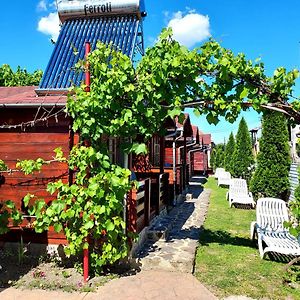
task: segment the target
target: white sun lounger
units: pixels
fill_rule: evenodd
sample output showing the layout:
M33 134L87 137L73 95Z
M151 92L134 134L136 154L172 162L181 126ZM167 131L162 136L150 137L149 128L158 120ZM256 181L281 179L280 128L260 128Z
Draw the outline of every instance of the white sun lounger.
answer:
M216 168L215 175L214 175L217 180L218 178L221 174L225 172L225 169L223 168Z
M288 229L284 228L283 222L289 220L288 214L288 210L286 204L283 200L275 198L261 198L257 200L256 213L256 221L251 223L251 236L253 240L257 234L259 252L262 259L267 253L272 252L287 255L300 256L300 245L298 240L293 236L289 233Z
M229 201L229 206L232 207L232 205L236 204L251 205L252 208L256 207L255 206L255 204L252 193L248 191L247 183L245 179L233 178L232 180L231 178L229 189L227 193L227 198Z
M231 177L230 173L225 171L225 172L220 173L220 175L218 177L218 186L223 185L228 185L228 186L230 185Z

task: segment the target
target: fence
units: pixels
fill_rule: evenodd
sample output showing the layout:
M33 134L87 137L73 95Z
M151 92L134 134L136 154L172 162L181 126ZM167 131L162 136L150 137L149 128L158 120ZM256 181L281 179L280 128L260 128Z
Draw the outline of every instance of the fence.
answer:
M150 217L151 181L150 177L146 179L138 182L138 189L132 189L129 193L127 200L127 230L131 232L139 233L143 228L149 225Z

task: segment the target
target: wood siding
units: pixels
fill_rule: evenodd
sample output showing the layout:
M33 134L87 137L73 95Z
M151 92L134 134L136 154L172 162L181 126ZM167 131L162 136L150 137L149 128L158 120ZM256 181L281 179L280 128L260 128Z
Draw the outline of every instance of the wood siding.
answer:
M202 152L196 152L194 153L193 154L193 168L194 172L202 172L207 170L208 169L207 162L207 154L206 154Z
M0 158L7 164L10 169L15 169L16 161L18 160L42 158L45 160L51 160L55 154L53 150L58 147L62 147L63 152L68 154L68 135L63 133L29 133L25 132L21 133L0 133ZM68 177L68 169L66 164L56 162L42 167L42 172L35 172L32 174L27 176L20 172L5 173L5 183L0 186L0 201L9 199L15 202L18 208L21 208L22 198L28 193L32 193L49 201L52 197L45 191L47 183L56 179L60 178L66 181Z
M172 166L173 164L173 149L171 148L165 148L165 166Z
M39 108L4 108L0 110L0 114L1 124L11 125L11 127L6 129L4 128L0 129L0 159L3 160L10 169L16 169L16 161L21 160L42 158L45 160L52 160L55 155L53 151L56 148L61 147L66 157L69 153L69 119L65 117L65 113L55 116L55 109L53 112L53 117L29 127L20 128L19 124L25 123L34 120ZM31 193L40 198L44 199L48 202L53 200L55 196L49 194L46 190L47 184L58 179L68 182L68 167L66 163L61 163L56 162L43 166L41 172L35 172L27 176L22 172L1 173L5 179L0 186L0 202L7 200L11 200L15 202L17 207L23 210L24 215L28 215L22 203L23 199L27 193ZM19 242L21 233L25 242L52 244L66 243L65 237L63 233L56 233L51 229L47 232L40 234L36 234L33 229L25 228L22 231L17 228L13 228L8 234L0 236L0 240L8 242L9 241ZM31 218L24 218L23 226L27 225ZM78 142L78 136L75 136L75 143Z

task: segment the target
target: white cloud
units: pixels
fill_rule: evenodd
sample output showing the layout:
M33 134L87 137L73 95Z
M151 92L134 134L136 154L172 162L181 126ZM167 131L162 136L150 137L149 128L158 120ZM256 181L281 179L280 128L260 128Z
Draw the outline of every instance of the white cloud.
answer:
M197 43L202 41L211 36L210 32L210 28L209 17L204 15L198 14L193 10L190 10L188 14L184 15L181 11L179 11L173 14L173 18L169 21L168 26L172 28L173 32L174 39L183 45L190 47L194 46Z
M54 10L52 9L56 10L57 8L57 4L56 0L50 2L49 0L39 0L37 7L37 10L39 11L43 11Z
M37 6L37 9L40 11L47 11L47 4L46 0L40 0Z
M54 1L50 3L49 6L49 7L53 9L57 9L57 3L58 2Z
M60 28L59 25L59 21L58 14L56 13L50 13L48 16L44 17L41 18L38 23L38 27L37 30L47 35L50 35L53 40L57 40Z

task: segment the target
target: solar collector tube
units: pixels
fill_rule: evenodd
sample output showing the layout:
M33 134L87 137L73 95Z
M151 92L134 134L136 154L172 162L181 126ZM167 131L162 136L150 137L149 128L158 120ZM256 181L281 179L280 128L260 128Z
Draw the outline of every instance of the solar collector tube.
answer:
M83 59L84 55L84 51L80 50L84 48L83 46L85 41L82 42L82 41L78 39L78 36L82 36L87 27L83 25L85 25L85 20L81 20L79 23L79 27L76 30L76 32L75 37L73 41L73 45L75 49L73 49L77 51L77 54L74 53L74 51L70 51L70 56L68 61L68 65L70 66L69 76L64 78L62 82L62 86L65 87L70 87L73 82L75 85L79 84L80 80L76 81L75 78L75 73L80 71L81 77L82 80L82 71L76 70L75 69L75 64L81 59Z
M65 68L66 64L66 57L67 53L66 49L70 47L70 39L71 41L74 33L72 21L70 21L63 25L62 31L63 30L67 31L66 32L65 38L61 40L58 40L55 48L56 54L56 55L55 59L51 60L52 65L53 65L51 69L53 70L53 71L49 79L49 83L51 84L50 88L52 89L56 88L60 88L60 86L57 86L57 81L58 82L60 78L66 75L68 76L68 68Z
M61 60L60 70L63 71L64 66L68 66L66 70L60 78L58 78L57 84L56 84L58 88L66 87L70 87L71 83L70 79L72 78L71 74L75 71L73 69L74 67L76 59L78 62L78 55L75 55L74 51L78 51L76 50L79 49L80 45L78 43L77 39L78 31L81 31L83 28L80 23L75 23L75 26L72 26L72 37L70 38L68 46L70 49L69 51L65 51L64 55L64 59Z

